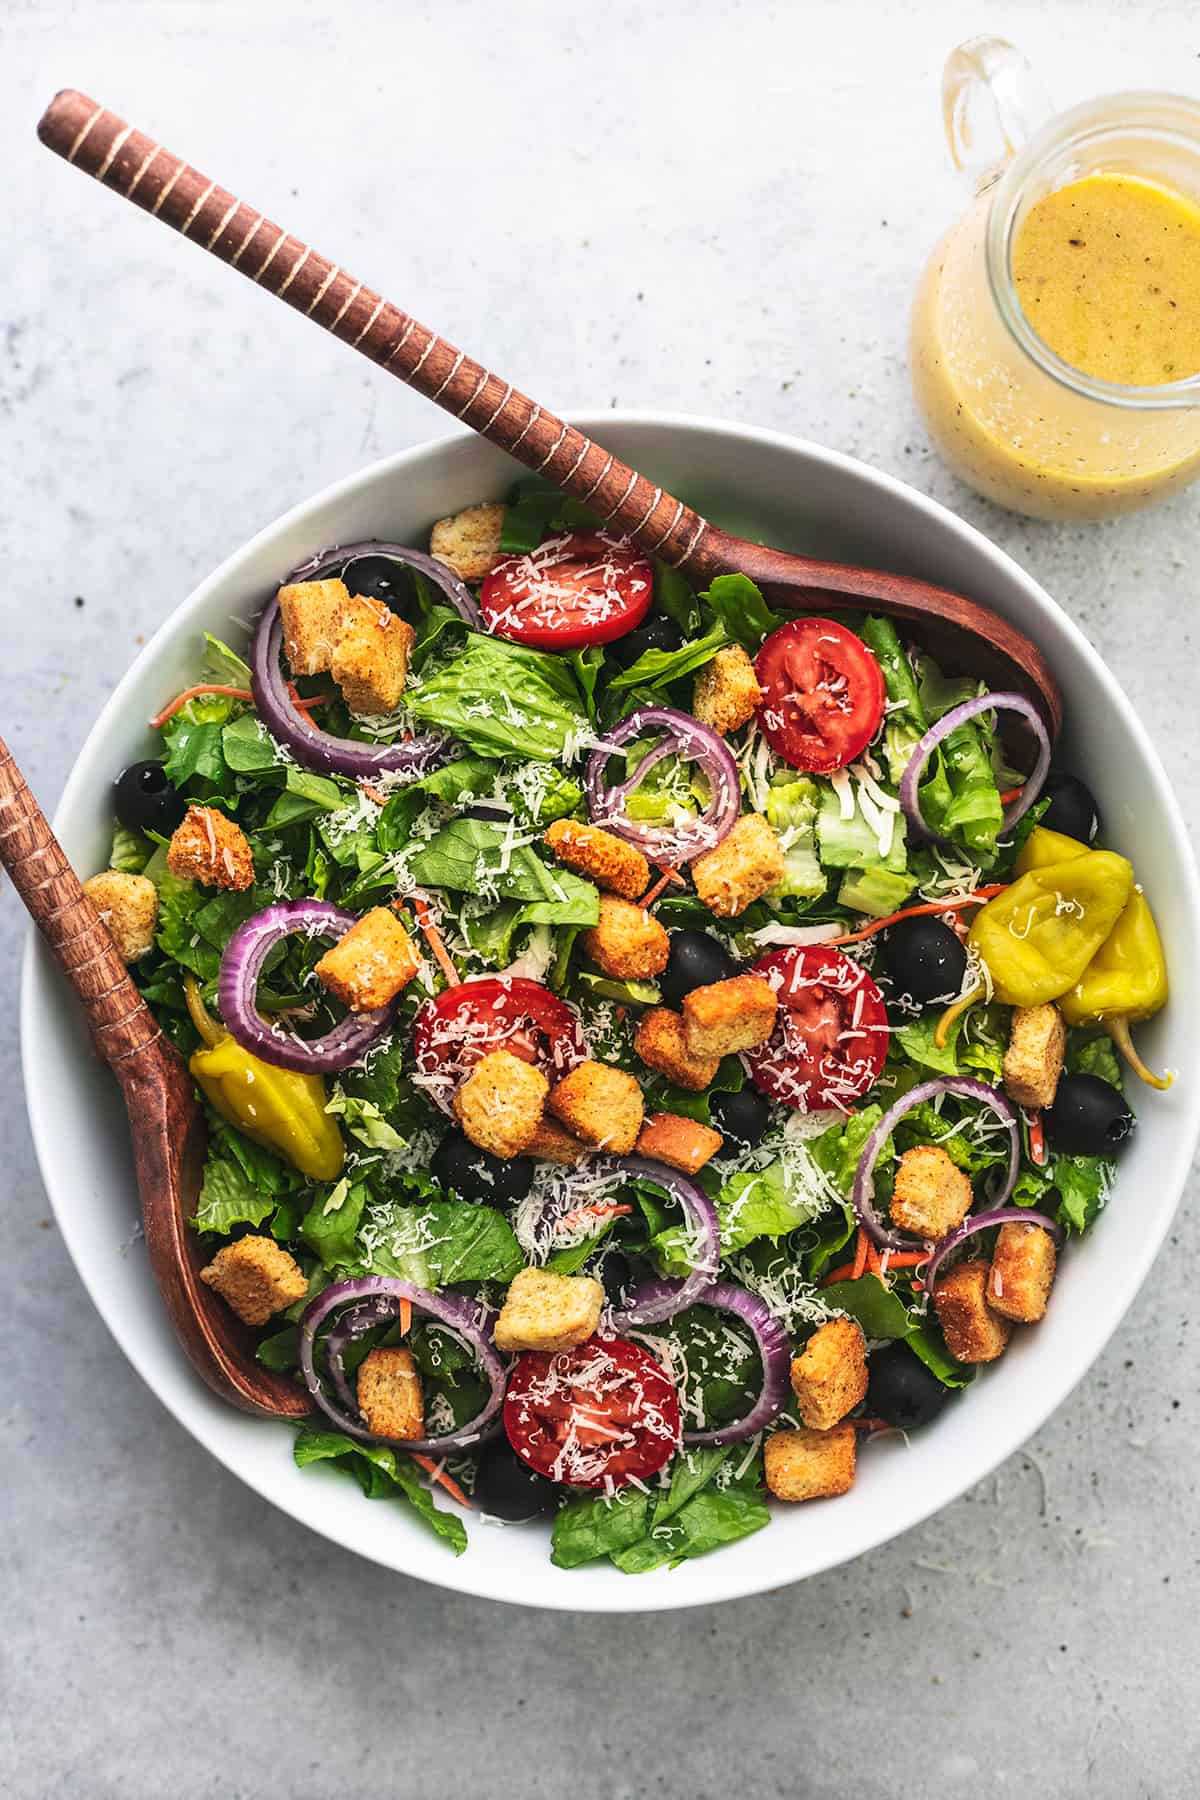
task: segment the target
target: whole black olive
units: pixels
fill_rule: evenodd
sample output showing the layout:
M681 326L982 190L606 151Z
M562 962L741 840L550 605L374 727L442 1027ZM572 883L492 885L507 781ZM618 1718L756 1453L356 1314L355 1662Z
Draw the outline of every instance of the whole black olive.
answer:
M413 590L411 570L404 564L388 556L364 554L350 561L343 571L342 578L350 594L379 600L390 607L393 612L402 613L411 602Z
M431 1158L430 1173L438 1184L464 1201L495 1206L505 1206L521 1200L529 1193L534 1173L533 1161L528 1157L499 1158L473 1144L461 1130L452 1130L443 1139Z
M171 835L187 812L187 802L170 781L160 761L143 761L130 766L121 773L115 784L115 809L120 825L131 831L154 831L163 836Z
M497 1438L485 1446L479 1458L474 1498L482 1513L510 1522L526 1522L554 1510L557 1502L557 1489L553 1483L531 1470L515 1453L505 1439Z
M902 921L885 932L882 949L883 961L898 993L923 1006L939 1001L948 1003L960 993L967 963L966 950L951 928L935 917L923 916Z
M905 1344L896 1342L873 1352L869 1358L866 1409L869 1415L880 1418L890 1425L906 1430L928 1423L944 1408L951 1393Z
M707 986L734 976L737 971L737 965L725 946L705 932L693 930L678 930L670 933L670 947L667 965L659 979L660 990L666 1006L678 1009L686 995L698 987Z
M673 651L682 647L683 637L680 628L665 615L653 615L643 625L606 646L608 653L622 669L629 669L645 653L650 650Z
M610 1249L604 1253L597 1272L603 1286L607 1302L613 1306L620 1306L625 1299L632 1277L632 1268L628 1259L620 1250Z
M714 1127L721 1132L727 1142L742 1148L752 1148L760 1143L766 1131L770 1117L770 1104L765 1097L749 1088L736 1093L720 1092L712 1096L710 1103L710 1113Z
M1038 823L1044 827L1086 843L1091 842L1099 828L1099 818L1095 800L1085 783L1076 776L1051 770L1038 798L1049 798L1050 804Z
M1068 1074L1060 1080L1054 1102L1043 1114L1046 1137L1054 1149L1069 1155L1111 1156L1117 1153L1135 1126L1136 1119L1119 1090L1101 1078L1088 1074Z

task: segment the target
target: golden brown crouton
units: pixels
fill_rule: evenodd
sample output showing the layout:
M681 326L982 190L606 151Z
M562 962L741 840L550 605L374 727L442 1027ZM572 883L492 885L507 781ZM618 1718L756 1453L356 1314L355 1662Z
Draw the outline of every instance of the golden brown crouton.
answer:
M350 602L348 590L340 578L287 585L280 589L277 595L283 624L284 651L292 674L296 676L313 675L329 671L334 647Z
M1066 1025L1056 1005L1046 1003L1035 1006L1014 1008L1011 1019L1009 1045L1004 1059L1003 1074L1005 1090L1017 1104L1030 1110L1046 1108L1053 1104L1064 1061L1066 1042Z
M681 1015L665 1007L649 1008L641 1017L634 1036L634 1049L643 1062L678 1085L697 1092L706 1089L716 1077L720 1059L715 1056L695 1056L688 1049Z
M406 930L391 909L377 906L362 916L319 960L314 969L319 980L353 1012L366 1012L385 1006L412 980L420 968L421 958Z
M566 819L553 821L545 832L544 843L559 862L605 889L634 902L648 889L650 872L646 859L638 850L611 833L594 826Z
M607 975L617 980L648 980L662 972L669 958L670 946L666 929L648 910L610 894L601 894L599 901L599 920L596 926L583 932L582 943L585 954Z
M770 982L758 975L743 974L715 983L694 989L683 998L682 1011L684 1036L690 1053L699 1056L721 1056L742 1051L766 1042L772 1034L778 1008L778 997Z
M235 1313L248 1325L263 1325L274 1314L306 1297L307 1282L301 1269L292 1256L272 1238L250 1235L225 1245L216 1253L211 1264L200 1272L200 1279L219 1293Z
M826 1431L808 1429L779 1429L766 1438L764 1444L764 1471L768 1491L782 1500L797 1502L842 1495L850 1489L855 1479L856 1435L852 1424L843 1422Z
M751 813L741 816L721 843L695 860L691 870L697 894L703 903L718 917L735 917L782 880L785 872L784 856L778 836L763 814Z
M589 1153L589 1148L548 1118L543 1117L533 1138L523 1153L536 1160L546 1161L565 1167L574 1167L583 1161Z
M477 1062L453 1099L453 1109L466 1136L480 1148L505 1159L526 1153L540 1125L550 1084L540 1070L503 1048L488 1052Z
M865 1336L860 1325L849 1317L837 1317L820 1326L809 1339L803 1350L791 1363L792 1386L804 1425L818 1431L827 1431L845 1417L866 1395L868 1379Z
M972 1364L996 1360L1006 1348L1012 1328L1011 1323L991 1308L986 1295L989 1273L989 1264L981 1258L957 1264L935 1283L932 1299L950 1354L962 1363Z
M249 889L254 883L253 857L249 842L240 827L219 810L192 804L171 838L166 858L168 871L180 879L193 879L204 885L238 891Z
M470 507L454 515L437 521L431 532L430 553L453 570L464 582L481 583L501 558L501 540L505 511L504 504L490 503Z
M589 1145L619 1155L629 1154L636 1143L643 1119L643 1100L637 1081L624 1071L598 1061L584 1061L557 1083L550 1092L548 1108L570 1131Z
M414 628L378 600L355 596L349 602L331 659L330 670L352 714L362 716L386 714L396 709L407 682L408 665L415 640Z
M1057 1253L1053 1237L1043 1228L1033 1223L1011 1221L1000 1228L993 1254L986 1296L990 1308L1009 1319L1021 1322L1036 1322L1044 1316L1056 1271Z
M897 1168L890 1210L893 1223L900 1229L930 1241L940 1240L961 1223L971 1206L973 1196L969 1179L940 1147L923 1145L912 1148L902 1155Z
M370 1431L383 1438L400 1440L424 1438L423 1392L416 1364L410 1351L401 1347L376 1347L371 1350L360 1366L357 1377L357 1396L359 1408Z
M140 874L110 870L91 877L83 883L84 890L92 901L124 962L130 964L146 954L153 945L158 911L157 891L152 881Z
M720 1133L701 1123L673 1113L655 1113L645 1120L636 1144L636 1154L666 1163L688 1174L694 1174L720 1150L724 1141Z
M698 672L694 683L693 715L703 724L722 735L740 728L752 718L762 696L752 660L742 646L732 646L722 650Z
M605 1294L601 1283L593 1277L560 1275L538 1268L526 1268L516 1275L511 1284L495 1326L494 1339L497 1348L503 1352L537 1351L553 1352L577 1346L593 1335L599 1324Z

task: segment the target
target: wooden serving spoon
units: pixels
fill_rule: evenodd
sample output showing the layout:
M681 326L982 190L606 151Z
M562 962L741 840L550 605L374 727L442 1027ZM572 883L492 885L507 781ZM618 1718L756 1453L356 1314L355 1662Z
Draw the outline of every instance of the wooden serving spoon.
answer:
M152 1270L178 1339L197 1373L220 1397L251 1413L303 1418L312 1410L306 1391L255 1361L256 1337L197 1276L202 1260L197 1236L186 1223L195 1213L205 1155L206 1127L191 1078L178 1053L159 1028L7 748L0 739L0 862L83 1006L97 1050L121 1084L129 1118L146 1241Z
M922 641L950 668L980 675L994 688L1015 688L1037 704L1054 739L1063 719L1060 689L1039 649L1013 625L978 603L911 577L815 560L750 543L726 533L322 256L87 96L69 89L57 95L37 126L41 141L73 164L176 229L337 336L595 512L609 525L702 586L721 573L743 572L760 585L776 608L817 613L835 607L877 611L921 627Z

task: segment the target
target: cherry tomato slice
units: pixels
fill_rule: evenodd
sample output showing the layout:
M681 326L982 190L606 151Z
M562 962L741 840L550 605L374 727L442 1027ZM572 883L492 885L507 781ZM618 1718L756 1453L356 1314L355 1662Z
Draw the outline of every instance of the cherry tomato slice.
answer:
M504 1405L504 1425L512 1449L531 1469L557 1482L585 1488L620 1487L653 1474L667 1462L680 1442L680 1413L675 1387L661 1365L642 1347L626 1339L593 1337L578 1347L553 1353L529 1352L519 1356L510 1377Z
M450 1113L453 1096L476 1062L491 1049L504 1048L539 1067L552 1083L587 1058L587 1044L574 1011L542 984L520 977L484 977L445 990L418 1009L413 1026L414 1081L445 1112Z
M653 566L621 541L602 534L572 533L550 538L531 553L503 559L484 580L479 600L488 629L503 638L532 647L561 651L610 642L638 626L650 608L653 595Z
M768 636L756 657L756 674L764 695L758 713L761 728L771 747L792 767L825 774L850 764L868 745L877 731L885 705L885 683L878 662L860 639L836 622L821 618L803 618L790 621Z
M883 995L864 968L853 959L828 946L793 946L768 954L755 963L754 972L769 980L780 1001L775 1030L766 1044L744 1053L754 1084L765 1094L803 1112L831 1106L845 1107L866 1093L879 1077L886 1057L889 1031Z

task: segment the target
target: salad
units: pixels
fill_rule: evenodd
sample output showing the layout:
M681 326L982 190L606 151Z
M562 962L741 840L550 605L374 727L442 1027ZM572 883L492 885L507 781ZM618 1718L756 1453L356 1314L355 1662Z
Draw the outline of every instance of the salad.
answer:
M208 636L194 682L155 717L162 751L118 776L111 867L85 883L151 1008L186 1059L206 1109L210 1141L195 1219L210 1287L257 1336L258 1359L308 1387L313 1412L294 1442L298 1463L328 1462L417 1514L456 1551L495 1521L547 1521L553 1562L567 1569L604 1557L629 1574L675 1564L761 1530L783 1506L845 1494L872 1437L930 1423L1046 1312L1063 1247L1095 1223L1135 1117L1121 1089L1124 1065L1154 1087L1131 1030L1167 1001L1165 965L1150 907L1126 858L1099 845L1097 805L1081 779L1053 766L1045 726L1027 699L942 670L883 617L781 617L745 576L720 576L701 594L548 487L531 482L435 525L428 551L377 541L333 548L294 571L260 607L246 655Z

